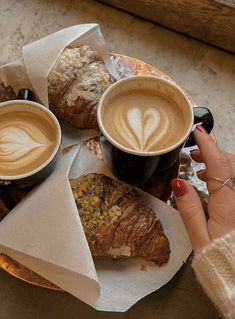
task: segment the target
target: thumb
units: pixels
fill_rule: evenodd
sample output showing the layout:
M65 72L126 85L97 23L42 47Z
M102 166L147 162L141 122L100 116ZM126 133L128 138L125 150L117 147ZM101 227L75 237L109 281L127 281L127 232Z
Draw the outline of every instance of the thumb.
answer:
M199 250L210 242L210 239L207 228L207 223L200 199L193 187L185 181L181 179L177 178L171 181L171 184L175 197L176 204L186 228L193 248L196 252Z

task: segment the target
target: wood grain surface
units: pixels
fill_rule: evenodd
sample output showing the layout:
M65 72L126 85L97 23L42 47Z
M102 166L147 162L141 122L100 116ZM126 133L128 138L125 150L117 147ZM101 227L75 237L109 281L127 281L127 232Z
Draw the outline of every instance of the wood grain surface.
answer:
M165 1L157 0L102 0L100 1L119 8L159 24L182 33L209 43L232 52L235 52L235 0L196 0L163 0Z

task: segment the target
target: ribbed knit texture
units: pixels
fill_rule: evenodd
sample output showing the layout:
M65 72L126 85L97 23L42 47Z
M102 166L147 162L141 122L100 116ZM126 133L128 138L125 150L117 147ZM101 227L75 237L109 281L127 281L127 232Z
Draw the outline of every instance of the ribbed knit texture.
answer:
M198 253L195 256L192 265L198 280L204 289L206 293L224 317L230 319L235 319L235 231L225 235L225 236L215 239L212 243L205 247Z

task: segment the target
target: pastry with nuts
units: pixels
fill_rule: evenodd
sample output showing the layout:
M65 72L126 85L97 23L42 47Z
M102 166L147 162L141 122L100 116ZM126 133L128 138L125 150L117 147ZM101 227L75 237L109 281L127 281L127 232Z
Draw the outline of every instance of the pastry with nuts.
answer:
M48 90L49 106L52 111L57 117L67 121L75 127L80 128L94 128L97 126L96 111L97 105L104 91L116 80L107 70L102 57L98 52L93 50L89 45L80 45L75 47L68 47L63 51L51 71L48 78Z
M75 200L84 230L91 252L94 257L116 259L136 257L141 257L146 260L155 262L159 266L165 264L169 260L170 254L170 247L169 242L163 230L162 225L155 212L147 206L141 199L139 195L131 186L102 174L92 173L70 181L71 186Z

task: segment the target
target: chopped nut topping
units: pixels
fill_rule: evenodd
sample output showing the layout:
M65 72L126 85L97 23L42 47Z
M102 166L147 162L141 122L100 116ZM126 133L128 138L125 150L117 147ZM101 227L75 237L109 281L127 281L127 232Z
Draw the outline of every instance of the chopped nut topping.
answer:
M142 257L146 260L154 261L156 264L161 265L167 262L169 258L170 252L169 242L163 231L162 226L158 219L156 214L144 203L139 195L131 186L102 174L91 173L91 174L84 175L77 179L70 181L71 186L83 227L91 252L94 257L99 257L116 259L132 257Z
M86 228L90 230L94 233L101 225L113 222L121 215L121 208L117 204L122 197L125 192L127 193L132 190L131 186L111 179L101 174L90 174L83 178L82 177L77 180L71 181L71 184L74 195L75 200L81 217ZM109 182L110 185L105 185L104 187L105 182ZM113 181L111 186L109 180ZM101 187L102 183L104 185Z

